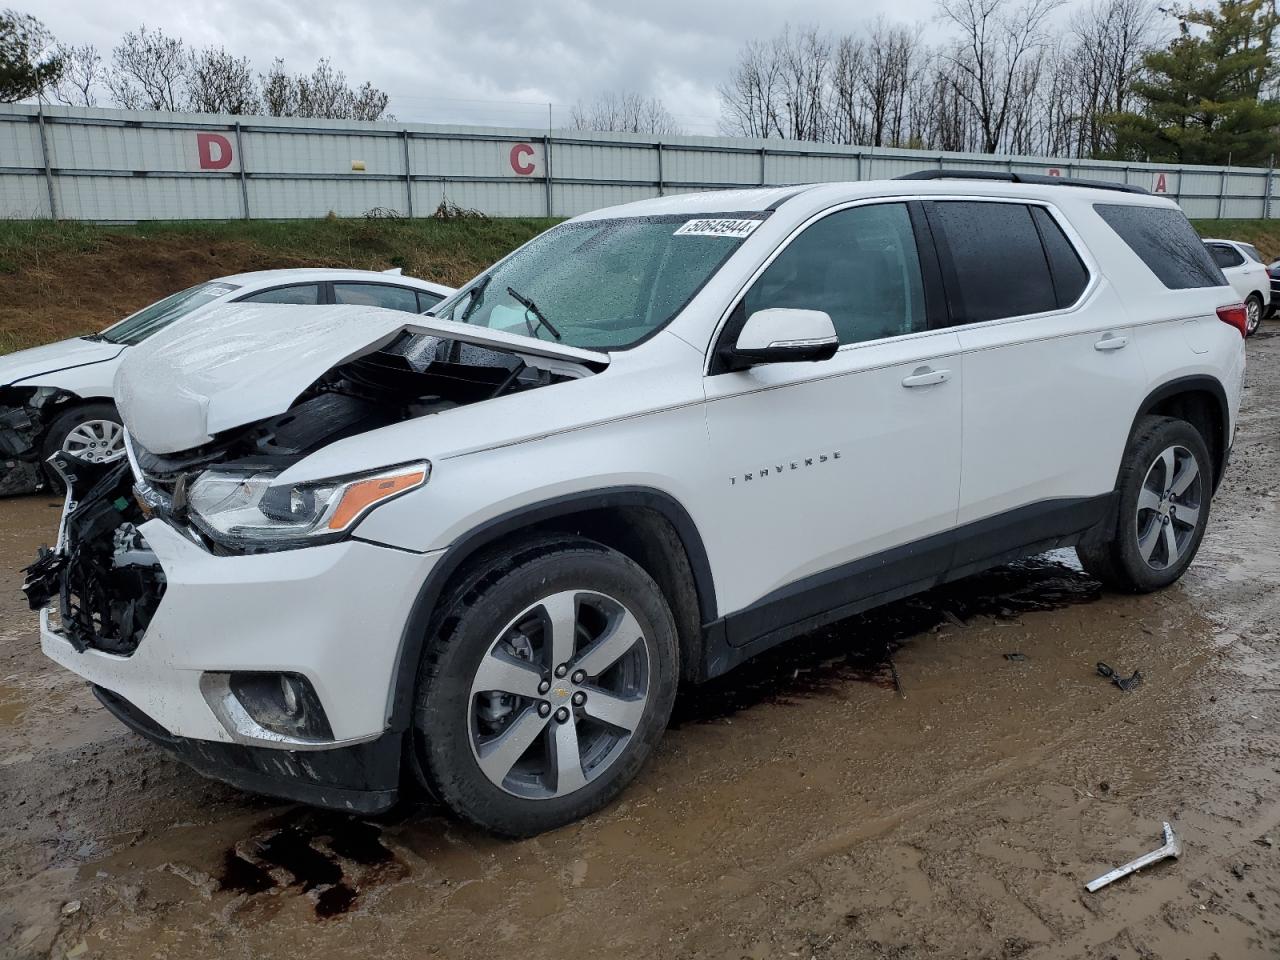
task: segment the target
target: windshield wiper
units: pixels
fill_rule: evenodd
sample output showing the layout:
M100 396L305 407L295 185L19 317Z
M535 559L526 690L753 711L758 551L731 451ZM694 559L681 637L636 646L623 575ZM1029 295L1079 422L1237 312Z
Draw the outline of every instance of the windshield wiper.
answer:
M470 298L459 319L459 322L467 322L472 313L478 308L483 298L486 289L492 277L491 273L480 279L470 292Z
M557 341L562 339L560 332L555 327L546 317L538 306L532 300L525 297L509 285L506 292L520 304L539 321L540 325L545 326ZM531 326L531 333L535 332Z

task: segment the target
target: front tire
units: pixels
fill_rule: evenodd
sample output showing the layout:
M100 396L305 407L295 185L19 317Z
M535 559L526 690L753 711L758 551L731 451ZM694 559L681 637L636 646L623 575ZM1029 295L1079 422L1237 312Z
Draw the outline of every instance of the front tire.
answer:
M1245 300L1246 312L1246 337L1251 337L1258 331L1264 312L1264 306L1262 298L1258 293L1252 293Z
M1086 571L1114 589L1138 593L1158 590L1178 580L1193 560L1206 529L1213 486L1213 468L1206 444L1198 431L1186 421L1160 416L1147 416L1140 419L1125 455L1119 478L1119 514L1114 539L1100 544L1081 544L1076 550Z
M443 602L431 629L418 678L414 710L415 764L426 788L457 815L495 833L521 838L562 826L604 807L634 778L665 729L674 700L678 675L678 647L674 620L659 588L643 569L624 555L583 538L534 542L480 563Z

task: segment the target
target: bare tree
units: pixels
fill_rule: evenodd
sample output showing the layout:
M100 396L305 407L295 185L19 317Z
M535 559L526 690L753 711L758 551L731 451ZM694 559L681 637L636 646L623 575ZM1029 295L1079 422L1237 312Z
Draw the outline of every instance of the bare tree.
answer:
M371 121L380 120L395 120L394 116L386 112L389 101L389 94L373 86L371 82L365 81L358 90L353 92L350 102L350 119Z
M105 81L105 71L101 57L94 45L87 44L75 47L60 45L58 49L64 65L63 73L51 90L51 96L58 102L68 106L95 107L98 102L98 94Z
M868 133L871 144L875 146L900 144L904 134L907 91L918 65L920 46L920 33L904 26L891 24L881 16L873 25L866 45L868 53L864 84L864 98L867 110Z
M106 77L106 85L114 100L125 109L172 111L180 110L187 102L187 80L188 54L182 39L168 37L159 30L151 31L144 25L135 32L126 33L120 43L112 50L112 67Z
M587 104L579 100L571 110L571 123L574 129L585 130L677 135L684 132L660 99L646 97L634 92L605 92Z
M969 82L956 86L956 92L973 110L982 134L981 150L993 153L1001 147L1010 118L1010 111L1020 90L1025 88L1023 73L1048 42L1046 21L1064 0L1027 0L1014 7L1014 0L938 0L941 17L958 30L961 35L948 55L951 65Z
M789 139L820 141L829 140L829 97L832 55L832 42L829 36L820 33L815 26L800 28L793 34L788 27L775 42L775 55L781 60L782 123L783 137Z
M284 60L276 57L267 73L259 75L260 98L263 111L267 116L296 116L298 111L298 88L295 78L285 70Z
M194 112L237 114L253 114L260 111L260 103L253 71L248 59L235 57L222 48L210 48L191 53L187 65L188 108Z
M868 42L859 37L844 35L836 42L834 56L831 67L831 90L828 103L830 113L829 122L832 141L849 144L865 142L869 125L866 114L866 104L863 92L866 85L871 54Z
M719 85L718 90L721 100L720 132L731 135L766 138L783 135L779 122L778 107L782 88L780 63L775 55L775 44L751 40L740 50L738 62L727 81Z
M1110 115L1130 110L1134 107L1132 88L1141 68L1142 58L1155 39L1157 11L1154 0L1095 0L1088 8L1079 12L1072 20L1069 58L1064 60L1063 67L1074 79L1074 98L1078 119L1074 151L1100 156L1112 147Z
M259 76L261 106L266 114L272 116L293 116L329 119L388 120L395 119L386 112L390 96L367 81L357 89L352 89L342 71L335 69L327 58L322 58L310 74L292 75L287 71L283 60L277 58L268 72Z

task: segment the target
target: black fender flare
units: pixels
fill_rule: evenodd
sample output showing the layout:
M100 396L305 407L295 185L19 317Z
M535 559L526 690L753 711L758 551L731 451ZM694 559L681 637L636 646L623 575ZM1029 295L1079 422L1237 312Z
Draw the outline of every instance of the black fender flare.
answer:
M1175 378L1159 385L1150 392L1140 405L1133 419L1129 435L1131 440L1139 419L1165 400L1182 393L1207 392L1217 400L1221 416L1221 448L1218 452L1218 462L1214 464L1214 490L1224 473L1232 441L1230 422L1230 408L1224 386L1218 379L1209 375L1201 374Z
M422 584L402 632L392 679L388 727L395 732L403 732L410 727L417 671L431 618L445 586L451 578L476 552L497 541L539 523L584 511L626 507L641 507L653 510L670 522L685 549L693 574L701 619L704 624L716 620L718 613L710 563L698 528L683 505L667 492L636 485L578 492L526 505L477 525L450 545Z

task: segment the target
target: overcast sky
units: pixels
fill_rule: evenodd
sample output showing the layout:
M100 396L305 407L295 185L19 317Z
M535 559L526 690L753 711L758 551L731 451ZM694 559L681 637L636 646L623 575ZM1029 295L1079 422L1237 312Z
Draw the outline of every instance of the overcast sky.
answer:
M687 133L714 133L719 112L716 86L729 72L743 42L774 35L786 23L815 23L835 33L852 30L881 13L900 22L919 23L936 36L934 0L818 0L789 4L759 0L646 0L628 4L571 0L429 0L385 0L379 3L355 3L332 0L209 0L193 3L103 3L98 0L14 0L14 5L40 16L62 43L94 43L106 59L121 35L144 22L197 46L222 45L264 70L275 56L282 56L292 71L306 70L325 55L355 83L368 79L391 94L390 111L404 121L546 125L548 101L554 104L554 125L567 125L570 105L604 90L633 90L662 99Z

